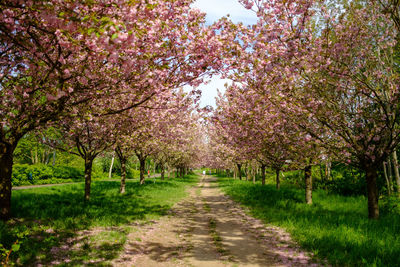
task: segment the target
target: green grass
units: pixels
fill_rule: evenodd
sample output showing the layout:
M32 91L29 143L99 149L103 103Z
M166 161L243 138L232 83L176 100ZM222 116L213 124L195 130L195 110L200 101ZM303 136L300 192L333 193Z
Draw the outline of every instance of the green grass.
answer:
M209 218L209 231L212 238L214 244L218 253L219 253L222 255L227 255L227 251L228 252L224 247L222 243L222 239L219 234L216 230L216 220L213 218Z
M69 265L73 266L86 264L90 259L95 262L99 259L110 260L117 257L121 251L128 235L137 221L146 222L167 214L173 204L186 196L185 188L197 182L199 177L192 175L183 179L159 180L154 184L152 178L144 185L140 186L136 180L127 180L126 192L123 196L119 194L120 183L116 181L97 181L93 182L90 202L85 204L83 200L84 187L83 183L29 189L13 191L12 202L13 219L6 223L0 222L0 244L9 249L15 240L19 239L21 246L19 251L11 253L12 265L33 265L39 258L46 266L54 260L49 252L54 247L58 247L68 240L80 240L75 245L79 248L72 250L65 256L72 260ZM93 228L94 235L90 233L85 236L81 231ZM24 238L17 238L17 234L25 234Z
M309 206L304 203L304 191L287 185L282 185L281 190L277 191L272 183L263 187L258 183L254 185L252 183L225 178L220 178L219 183L223 190L234 199L250 209L251 214L267 223L285 228L302 247L314 253L317 258L328 260L330 264L337 266L400 266L400 213L395 211L383 213L378 221L367 220L367 201L365 197L347 197L328 194L324 191L320 190L313 192L313 205Z

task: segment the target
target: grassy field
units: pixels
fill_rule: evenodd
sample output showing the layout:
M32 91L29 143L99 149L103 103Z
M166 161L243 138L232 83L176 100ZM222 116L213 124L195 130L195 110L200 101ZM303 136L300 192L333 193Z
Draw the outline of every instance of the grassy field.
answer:
M45 265L57 264L57 258L67 258L71 261L65 265L77 266L90 264L107 266L109 260L116 258L121 251L130 231L134 231L135 222L145 223L166 214L173 204L186 196L185 188L198 180L197 176L192 175L183 179L159 180L154 184L151 178L144 186L139 186L138 181L134 180L127 181L126 194L120 196L119 191L120 182L114 181L95 181L92 185L91 199L89 203L83 203L83 197L84 187L83 183L50 187L29 189L14 191L12 201L13 219L6 224L0 222L0 242L3 246L0 257L17 241L15 248L20 250L10 253L11 265L33 265L39 262Z
M220 178L219 183L223 191L242 204L250 209L251 214L269 224L281 226L291 233L293 238L304 248L313 252L316 257L328 260L333 266L400 266L400 212L383 210L379 221L372 221L367 219L367 201L365 197L345 197L337 195L329 195L325 191L319 190L313 193L313 205L309 206L304 203L304 191L284 184L278 192L272 183L265 186L244 181L234 180L230 178Z

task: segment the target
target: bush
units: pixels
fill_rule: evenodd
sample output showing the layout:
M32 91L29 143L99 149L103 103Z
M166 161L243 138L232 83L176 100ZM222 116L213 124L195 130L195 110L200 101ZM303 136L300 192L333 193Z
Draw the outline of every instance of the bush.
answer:
M51 166L40 164L36 165L20 164L13 164L12 183L13 186L26 185L35 184L56 183L72 181L74 180L83 178L84 173L82 169L66 166Z
M84 177L84 170L73 167L67 166L54 166L53 169L53 177L57 178L66 179L80 179Z

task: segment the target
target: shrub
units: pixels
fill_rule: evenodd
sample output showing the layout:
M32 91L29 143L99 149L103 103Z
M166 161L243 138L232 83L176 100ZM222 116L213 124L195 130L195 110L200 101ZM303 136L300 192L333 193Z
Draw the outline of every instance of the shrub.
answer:
M57 183L71 181L83 178L83 170L77 168L66 166L51 166L40 164L36 165L20 164L13 164L12 182L13 186L25 185L36 184Z
M54 166L53 169L53 177L57 178L68 179L80 179L84 177L84 170L73 167L67 166Z

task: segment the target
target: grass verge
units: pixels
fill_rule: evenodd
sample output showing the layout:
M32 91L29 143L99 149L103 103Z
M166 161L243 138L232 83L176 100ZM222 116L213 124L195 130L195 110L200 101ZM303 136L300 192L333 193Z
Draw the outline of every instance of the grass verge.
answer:
M282 185L281 190L277 191L274 184L268 184L263 187L260 183L254 184L244 181L235 180L228 178L219 178L219 184L223 191L235 200L249 208L251 214L267 223L285 228L302 247L312 252L317 258L326 259L334 266L400 266L400 214L396 212L387 212L382 214L380 219L376 221L367 219L367 201L365 197L347 197L328 194L324 191L320 190L313 192L313 205L309 206L304 203L304 191L287 185Z
M120 183L116 181L93 181L90 203L83 203L84 184L72 184L13 191L12 204L13 219L6 223L0 222L0 252L10 248L17 239L20 246L18 250L10 254L10 265L33 265L39 261L45 265L58 264L54 256L61 253L63 258L68 258L66 265L107 265L109 261L117 257L122 250L128 234L137 221L146 222L167 214L173 204L186 196L185 188L198 182L198 176L192 175L182 179L160 180L153 184L153 178L144 185L140 186L137 181L127 181L126 191L124 195L119 194Z

